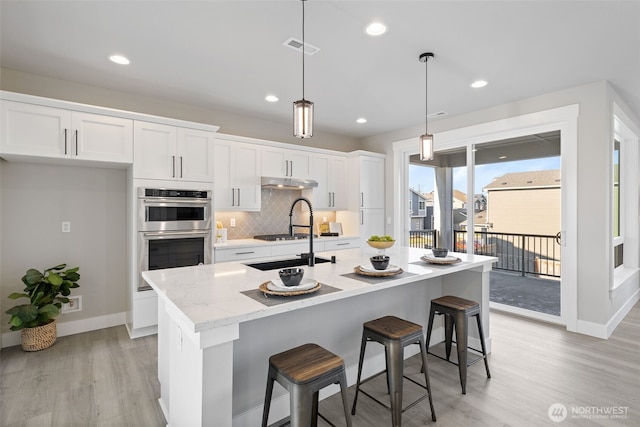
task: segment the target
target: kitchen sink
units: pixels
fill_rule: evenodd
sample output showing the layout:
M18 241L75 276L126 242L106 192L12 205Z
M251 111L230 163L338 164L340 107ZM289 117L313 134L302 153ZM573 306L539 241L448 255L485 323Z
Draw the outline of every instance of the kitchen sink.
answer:
M288 259L265 262L246 264L247 266L258 269L262 271L266 271L270 270L302 266L308 265L308 260L304 258L291 258L293 259ZM315 257L315 264L331 262L329 259L319 257Z

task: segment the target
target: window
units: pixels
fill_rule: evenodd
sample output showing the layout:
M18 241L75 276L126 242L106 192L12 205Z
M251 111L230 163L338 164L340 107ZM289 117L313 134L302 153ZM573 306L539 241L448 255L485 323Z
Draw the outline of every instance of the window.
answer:
M425 211L425 201L421 200L420 202L419 200L419 210L423 211L424 209Z
M622 157L621 144L619 140L614 139L613 156L613 229L613 237L614 269L622 266L624 262L624 239L622 219L623 206L622 205L623 199L621 195L622 186L621 182L622 170L621 164Z

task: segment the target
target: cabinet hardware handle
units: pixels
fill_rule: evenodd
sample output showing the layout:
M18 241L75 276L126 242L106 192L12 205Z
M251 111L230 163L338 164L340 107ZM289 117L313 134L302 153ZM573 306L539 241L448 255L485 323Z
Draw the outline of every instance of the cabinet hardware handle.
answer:
M64 129L64 153L66 156L67 152L67 129Z
M242 205L241 204L240 188L237 189L238 195L238 206Z
M232 206L235 206L235 188L232 188Z
M293 175L293 161L290 161L291 166L290 167L290 175L288 175L292 177Z
M180 178L183 178L183 156L180 156Z
M337 243L337 246L341 246L350 245L350 243Z
M285 176L289 176L289 164L288 160L285 160Z
M328 195L328 202L330 208L331 206L331 192L329 192Z
M330 193L332 194L332 207L335 207L335 194L334 192Z
M254 251L247 251L245 252L236 252L235 255L237 255L252 254L256 252Z
M365 193L361 192L361 207L364 207L364 194Z
M362 209L360 213L361 219L361 220L360 224L363 225L364 225L364 217Z
M175 156L172 156L172 177L174 178L176 177L175 172Z
M76 151L75 155L78 156L78 131L76 128L75 133L75 151Z

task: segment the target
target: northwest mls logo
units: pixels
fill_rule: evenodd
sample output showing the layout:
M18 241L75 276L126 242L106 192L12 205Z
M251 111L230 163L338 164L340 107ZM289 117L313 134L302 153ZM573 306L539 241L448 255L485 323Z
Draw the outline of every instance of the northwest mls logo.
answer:
M549 407L548 411L548 415L550 419L554 422L563 422L566 418L568 413L567 409L563 404L559 403L554 403Z

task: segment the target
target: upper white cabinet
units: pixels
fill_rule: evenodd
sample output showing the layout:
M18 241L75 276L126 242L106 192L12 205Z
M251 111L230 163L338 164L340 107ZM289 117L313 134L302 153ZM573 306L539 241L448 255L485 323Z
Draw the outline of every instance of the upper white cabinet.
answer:
M310 173L311 165L312 153L308 152L268 146L262 146L262 175L270 177L288 177L304 179L313 178Z
M359 200L359 207L364 209L377 208L384 208L385 185L384 176L385 158L363 155L358 156L359 176L360 189Z
M214 147L214 168L215 172L214 189L214 210L251 211L259 211L261 207L261 201L260 146L224 138L217 138Z
M206 131L184 128L161 124L136 121L134 125L134 144L135 150L133 172L134 178L143 179L179 180L205 182L213 182L214 178L214 149L215 133Z
M348 204L347 185L347 160L345 156L318 154L313 156L311 164L310 176L318 182L318 187L306 192L311 191L313 203L313 207L318 210L342 210L347 208Z
M133 121L128 119L38 105L2 100L1 119L0 154L6 156L29 156L56 159L71 159L83 161L131 164L133 159Z

